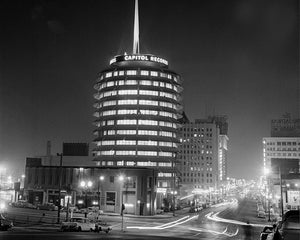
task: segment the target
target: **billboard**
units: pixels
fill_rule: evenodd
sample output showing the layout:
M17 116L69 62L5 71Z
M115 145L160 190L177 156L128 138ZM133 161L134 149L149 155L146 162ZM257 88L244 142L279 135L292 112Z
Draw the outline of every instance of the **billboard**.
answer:
M281 174L298 173L299 173L299 159L294 159L276 158L272 158L271 161L271 170L273 174L279 174L279 169L281 172Z
M88 156L89 154L89 144L87 143L63 143L63 155L66 156Z

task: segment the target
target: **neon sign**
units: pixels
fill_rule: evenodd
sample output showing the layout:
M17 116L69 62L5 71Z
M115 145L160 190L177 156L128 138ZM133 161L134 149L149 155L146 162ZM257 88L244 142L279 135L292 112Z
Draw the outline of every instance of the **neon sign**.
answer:
M132 55L124 55L116 56L115 58L111 59L110 64L117 63L115 62L130 61L146 61L159 63L167 66L168 65L168 61L164 59L163 58L148 54L142 55L138 54L134 54Z

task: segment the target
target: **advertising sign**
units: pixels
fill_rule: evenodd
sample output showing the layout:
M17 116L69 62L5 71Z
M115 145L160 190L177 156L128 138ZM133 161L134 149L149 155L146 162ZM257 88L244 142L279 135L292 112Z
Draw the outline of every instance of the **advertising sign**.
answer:
M287 191L287 200L288 204L293 206L297 205L295 206L300 206L300 191Z

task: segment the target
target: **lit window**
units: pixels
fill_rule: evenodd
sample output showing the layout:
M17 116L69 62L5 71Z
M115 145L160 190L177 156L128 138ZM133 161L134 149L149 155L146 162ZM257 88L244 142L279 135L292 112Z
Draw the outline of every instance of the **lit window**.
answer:
M134 140L117 140L116 143L118 145L136 145L136 141Z
M172 146L172 142L159 142L159 146L173 147Z
M140 119L139 121L138 119L138 124L141 125L156 125L159 123L157 121L153 120L144 120Z
M159 113L157 111L151 110L140 110L141 115L142 114L149 115L156 115Z
M158 72L154 71L152 71L151 70L150 75L153 76L157 77L158 76Z
M124 161L117 161L117 166L124 166Z
M172 157L173 156L172 152L159 152L159 156Z
M128 99L126 100L118 100L118 105L136 105L137 104L137 100L133 99Z
M174 118L173 114L168 112L164 112L163 111L159 112L160 117L161 116Z
M126 164L128 166L134 166L135 164L135 162L131 161L127 161Z
M168 74L168 79L172 79L172 75L170 74Z
M160 162L159 161L158 166L166 167L170 167L173 165L169 162Z
M165 73L160 73L160 76L166 78L167 78L167 74Z
M114 162L112 161L107 161L107 165L109 166L113 166L114 164Z
M134 151L116 151L116 155L136 155L136 152Z
M149 105L158 106L158 101L144 100L139 100L139 104L142 105Z
M109 106L116 105L116 101L105 101L104 103L103 101L103 106Z
M155 81L153 82L153 86L159 86L159 82Z
M109 72L105 74L105 77L108 78L112 76L112 72Z
M118 93L120 95L137 95L137 90L119 90Z
M116 70L113 74L113 76L118 76L118 72Z
M103 111L102 113L102 117L103 116L115 115L116 114L116 110L111 110L107 111Z
M135 135L136 134L136 130L117 130L117 134L122 135Z
M107 82L107 87L114 86L115 82L114 81L111 81Z
M143 70L141 70L141 75L148 76L149 75L149 71Z
M166 88L172 89L172 85L168 83L166 83Z
M157 145L157 141L153 141L150 140L146 141L138 141L138 145L142 145L155 146Z
M125 85L137 85L137 81L135 80L126 80L125 83Z
M160 87L165 87L165 83L161 82L160 83Z
M117 124L124 125L135 125L137 122L137 120L133 119L125 119L121 120L117 120Z
M136 75L137 74L136 70L127 70L126 73L128 75Z
M101 156L102 155L114 155L114 150L109 150L111 151L101 151L99 152Z
M119 71L119 76L123 76L124 75L124 71Z
M115 130L108 130L107 133L107 135L115 135Z
M159 134L161 136L172 137L173 133L172 132L160 131Z
M152 162L148 161L149 162L137 162L137 165L140 166L157 166L157 163L156 162Z
M114 145L115 143L116 142L112 140L110 141L102 141L102 146L109 145Z
M104 92L104 96L103 94L104 97L113 96L117 94L117 92L115 91L107 91L109 92Z
M147 130L138 130L138 135L157 135L157 131Z
M108 120L107 123L107 125L114 125L114 120Z
M157 156L157 152L155 151L138 151L138 155L141 156Z
M151 81L145 80L141 80L140 82L140 86L141 85L151 86L152 85Z
M119 86L124 85L124 80L119 80L118 83Z
M158 92L157 91L145 90L140 90L139 93L141 95L145 95L158 96Z
M118 110L118 115L129 114L137 114L137 110L133 109L120 109L122 110Z

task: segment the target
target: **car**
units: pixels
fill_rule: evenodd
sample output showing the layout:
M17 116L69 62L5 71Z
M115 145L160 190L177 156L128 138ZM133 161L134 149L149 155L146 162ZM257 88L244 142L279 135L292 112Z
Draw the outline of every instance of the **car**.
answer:
M25 208L36 209L36 206L30 203L25 200L19 200L19 201L11 203L11 206L14 207L21 208Z
M283 215L282 220L278 222L278 230L283 239L292 240L299 240L300 238L300 210L291 210L289 211L288 211Z
M266 240L268 236L268 235L272 233L274 228L273 226L265 226L261 232L260 235L260 240Z
M112 229L111 225L107 224L107 223L100 220L99 220L95 222L95 232L105 231L103 232L108 233L110 233L108 232L112 230Z
M6 231L13 227L13 223L7 219L0 213L0 230L5 231Z
M258 211L257 216L259 218L265 218L266 214L265 216L265 211L260 211L262 210Z
M58 206L57 206L52 203L46 203L44 204L38 204L37 207L38 210L45 210L52 211L56 211L58 210Z
M156 209L156 214L163 214L164 212L164 210L162 209Z
M61 225L60 230L63 231L79 231L77 232L86 231L95 231L95 223L91 221L87 218L79 217L74 217L69 220L70 221L65 222L62 222Z

